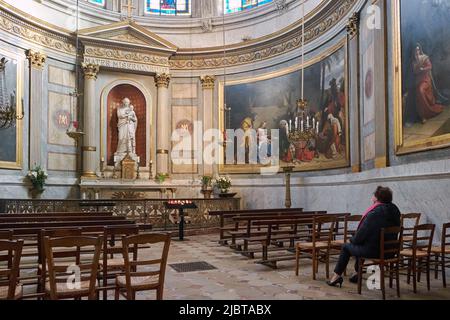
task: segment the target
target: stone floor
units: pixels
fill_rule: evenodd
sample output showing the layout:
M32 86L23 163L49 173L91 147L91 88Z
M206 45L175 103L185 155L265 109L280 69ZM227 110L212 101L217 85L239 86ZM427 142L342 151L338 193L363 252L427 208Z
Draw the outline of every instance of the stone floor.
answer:
M300 276L296 277L294 273L294 261L281 262L276 270L254 263L254 261L236 253L228 247L220 246L217 242L218 235L203 235L201 236L189 236L186 242L172 241L169 256L169 264L186 262L205 261L216 267L216 270L182 273L178 273L168 265L167 269L164 294L164 299L211 300L286 300L291 299L295 300L354 299L381 299L381 292L376 290L369 290L363 285L363 295L358 295L356 285L348 282L346 277L343 288L334 288L326 285L324 268L320 268L317 280L312 280L311 273L311 264L309 260L300 261ZM418 294L413 294L412 285L406 284L405 276L401 276L401 299L450 299L450 288L444 289L441 280L432 280L432 289L429 293L426 289L424 278L418 287ZM155 299L155 292L142 292L137 294L137 299ZM396 299L395 289L387 289L387 299Z

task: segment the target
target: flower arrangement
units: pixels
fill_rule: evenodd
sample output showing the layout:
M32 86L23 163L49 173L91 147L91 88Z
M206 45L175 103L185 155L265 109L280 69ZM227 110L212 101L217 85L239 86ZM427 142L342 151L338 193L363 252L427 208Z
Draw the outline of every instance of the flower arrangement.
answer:
M36 166L36 167L28 172L27 176L30 180L33 186L33 190L37 191L38 192L43 192L44 190L45 182L48 177L48 175L40 166Z
M215 186L223 193L227 193L231 186L231 180L229 177L221 176L216 179L215 180Z
M156 178L156 180L160 183L162 183L170 176L167 174L158 173L155 178Z
M211 186L213 178L211 176L203 175L205 176L200 176L200 181L202 186L202 190L208 190Z

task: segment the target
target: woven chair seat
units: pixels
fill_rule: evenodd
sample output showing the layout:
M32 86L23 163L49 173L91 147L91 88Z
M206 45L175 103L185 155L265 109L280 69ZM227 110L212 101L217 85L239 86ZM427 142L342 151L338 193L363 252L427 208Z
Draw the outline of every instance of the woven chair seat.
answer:
M9 287L7 286L0 286L0 300L4 300L7 298ZM15 291L14 299L18 299L22 297L23 291L23 289L22 284L17 284Z
M414 256L413 255L413 250L411 249L405 249L400 252L400 255L410 257ZM427 252L418 250L416 250L416 256L419 257L426 257L428 256Z
M304 249L302 248L308 249L312 249L313 247L321 249L324 248L328 248L328 243L324 242L314 242L316 243L310 242L300 242L302 243L298 243L297 246L300 249Z
M435 254L441 254L442 252L442 247L440 246L436 246L438 247L433 247L431 248L431 252ZM450 254L450 246L446 246L444 249L444 253L446 254Z
M59 296L63 298L65 296L83 295L87 295L89 293L89 289L90 281L88 280L83 280L81 281L80 282L80 289L76 288L70 289L66 282L57 282L56 285L56 291L58 295ZM46 293L50 295L50 285L49 281L46 281L45 288ZM70 283L74 286L76 284L72 283Z
M153 275L151 276L131 276L131 287L135 288L136 289L142 288L157 287L159 284L159 275ZM120 275L116 277L116 285L120 287L126 287L126 276L122 275Z

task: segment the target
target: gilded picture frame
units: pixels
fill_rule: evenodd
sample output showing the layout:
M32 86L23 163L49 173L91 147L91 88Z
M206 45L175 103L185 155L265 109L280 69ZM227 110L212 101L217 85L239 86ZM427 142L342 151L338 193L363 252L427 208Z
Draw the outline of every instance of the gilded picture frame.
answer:
M313 58L306 61L302 64L298 64L284 69L250 78L227 80L225 84L222 79L218 83L219 131L224 132L226 126L225 121L225 86L241 84L247 84L283 76L295 72L313 65L331 56L341 50L344 52L344 69L345 103L347 107L347 112L350 113L349 98L349 82L348 43L348 38L344 37L335 44L331 46ZM317 166L305 168L296 165L293 169L294 172L302 172L326 170L348 168L351 166L350 157L350 126L348 113L345 121L345 144L345 158L338 162L333 163L321 164ZM264 165L254 164L223 164L225 150L221 150L220 158L222 161L218 166L219 174L253 174L260 173ZM280 161L279 173L283 172L283 167L289 164L284 164Z
M401 0L392 0L392 24L393 22L392 34L393 44L392 49L393 65L394 103L394 132L395 154L399 156L414 153L450 147L450 133L419 139L407 141L404 138L404 104L403 81L404 62L402 59L402 39L401 16ZM410 29L408 32L412 32Z
M21 115L23 111L23 84L24 62L24 57L16 53L11 52L0 48L0 57L5 57L10 63L15 65L15 73L16 79L15 78L16 87L15 85L16 101L16 114ZM15 129L16 144L15 145L15 161L5 160L0 157L0 169L22 170L23 166L23 122L25 118L20 120L16 120ZM11 128L7 130L11 130Z

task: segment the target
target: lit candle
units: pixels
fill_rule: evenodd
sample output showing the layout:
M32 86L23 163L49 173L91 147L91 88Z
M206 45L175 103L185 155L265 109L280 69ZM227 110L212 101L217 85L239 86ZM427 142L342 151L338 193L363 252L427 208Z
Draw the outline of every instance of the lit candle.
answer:
M105 161L104 157L101 157L101 162L104 162Z
M317 131L317 134L319 134L319 129L320 125L319 127L320 122L318 119L316 127Z
M315 122L316 122L314 117L313 120L313 129L315 129Z
M310 127L309 123L310 125L309 119L310 121L310 117L308 115L307 118L307 122L306 127L308 128Z
M289 131L292 131L292 120L289 120Z
M304 130L304 122L302 118L301 123L301 132L305 131Z
M295 130L299 129L298 128L298 119L296 116L295 121Z

